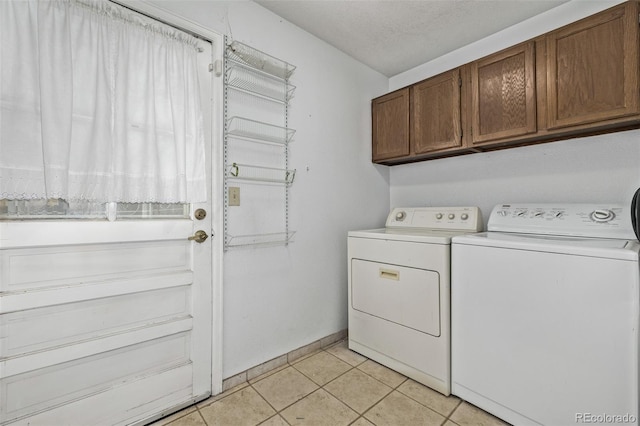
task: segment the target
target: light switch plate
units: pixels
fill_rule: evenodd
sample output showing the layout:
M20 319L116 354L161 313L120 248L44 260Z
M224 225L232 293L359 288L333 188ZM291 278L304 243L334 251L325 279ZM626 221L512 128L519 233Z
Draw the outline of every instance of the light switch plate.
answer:
M229 187L228 190L228 194L229 206L240 206L240 188L238 187Z

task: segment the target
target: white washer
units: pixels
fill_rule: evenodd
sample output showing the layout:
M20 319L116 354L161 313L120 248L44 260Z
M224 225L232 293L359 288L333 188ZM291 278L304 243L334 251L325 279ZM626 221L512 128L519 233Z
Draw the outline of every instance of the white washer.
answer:
M613 423L638 424L638 355L640 248L631 228L629 211L621 205L541 205L496 205L490 216L488 227L489 232L452 238L452 393L511 423L519 425L567 425L585 423Z
M446 395L450 394L450 245L452 236L481 230L481 215L478 207L434 208L394 208L388 217L385 228L348 232L348 286L349 348L432 388Z

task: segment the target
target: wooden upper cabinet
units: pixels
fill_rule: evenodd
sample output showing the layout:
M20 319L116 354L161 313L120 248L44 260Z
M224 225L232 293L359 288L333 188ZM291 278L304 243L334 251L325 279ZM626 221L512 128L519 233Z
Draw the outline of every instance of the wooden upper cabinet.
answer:
M460 115L461 109L461 85L460 70L456 69L429 79L412 86L411 99L412 112L411 137L412 154L418 155L458 148L462 146L461 119Z
M372 100L372 158L373 162L401 157L408 156L410 152L410 141L409 137L410 127L410 95L409 88L405 88Z
M579 125L618 118L639 113L638 66L638 7L637 2L631 1L548 34L547 39L547 108L549 129Z
M516 137L536 132L535 52L533 40L471 63L471 96L472 144L477 145L502 139Z
M373 100L373 161L385 164L396 164L480 151L496 149L640 127L640 0L631 0L523 43Z

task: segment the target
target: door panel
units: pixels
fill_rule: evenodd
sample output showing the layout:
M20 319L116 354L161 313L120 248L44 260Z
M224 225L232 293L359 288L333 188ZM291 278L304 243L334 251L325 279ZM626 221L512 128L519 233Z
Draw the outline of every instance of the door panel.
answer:
M147 243L140 243L60 246L41 249L37 248L33 249L4 250L0 254L0 261L3 266L3 280L0 286L0 291L32 290L36 288L55 287L62 283L66 286L98 281L106 281L125 274L130 277L177 272L190 269L191 244L185 239L177 241L162 241ZM184 235L188 237L192 227L191 223L186 223Z
M440 288L439 273L432 271L357 259L353 259L351 266L351 304L354 309L409 328L438 337L440 333Z
M189 365L189 393L178 392L167 408L210 393L211 380L210 329L211 325L210 266L195 254L202 245L186 240L194 229L190 221L184 221L188 227L172 227L179 230L171 239L151 242L107 243L96 241L92 244L51 246L44 248L0 249L3 268L0 325L2 344L0 364L2 397L2 422L27 421L26 416L46 410L40 415L45 423L57 418L60 406L110 389L119 384L134 381L155 381L154 376L172 368ZM143 392L135 397L113 393L112 398L129 400L130 415L139 414L153 401ZM161 381L163 389L155 389L165 395L175 394L174 383ZM90 413L73 412L73 420L79 422ZM111 222L94 223L94 227L110 227ZM161 228L163 220L154 224Z
M31 312L19 311L2 315L1 325L3 332L3 344L0 348L0 357L11 357L21 353L29 353L66 345L77 342L120 333L128 329L138 329L146 324L160 324L177 317L188 318L188 303L190 299L189 285L181 286L102 298L74 303L67 306L52 306L35 309ZM84 318L82 323L76 322L79 317Z
M372 158L373 162L410 155L410 141L409 137L410 127L409 117L410 101L409 89L405 88L383 96L372 101L372 128L373 146Z
M161 370L189 363L189 353L185 350L187 346L188 334L182 333L177 335L136 344L132 347L120 348L58 364L43 367L36 375L29 371L21 372L12 370L7 372L12 376L2 380L2 387L6 396L7 416L13 416L50 408L56 405L74 400L114 386L123 381L133 379Z
M471 64L472 88L472 136L473 144L479 144L504 138L524 135L536 131L536 106L534 42L532 41L489 56Z
M549 34L547 40L548 120L551 129L616 118L638 113L639 106L638 83L638 11L636 2L629 2L606 13L599 14Z
M114 387L59 407L55 410L37 414L29 418L29 425L34 426L47 426L69 424L69 419L73 419L73 424L90 425L130 424L130 405L129 401L136 399L143 399L150 402L136 409L141 413L140 417L147 418L163 410L174 401L188 399L192 392L192 365L184 365L122 383Z
M411 138L414 154L421 154L453 148L462 147L461 114L460 69L442 74L415 85L412 89L412 125Z

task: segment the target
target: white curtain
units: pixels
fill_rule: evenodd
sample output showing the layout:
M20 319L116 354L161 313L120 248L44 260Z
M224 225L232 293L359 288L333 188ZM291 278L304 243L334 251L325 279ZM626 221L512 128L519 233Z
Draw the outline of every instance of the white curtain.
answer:
M107 1L69 0L0 0L0 199L32 199L55 198L96 201L184 203L206 201L205 150L197 71L197 39L180 31L143 17Z

